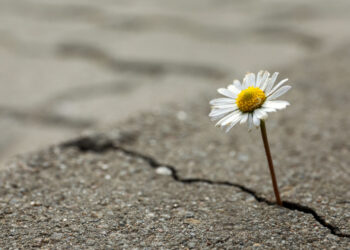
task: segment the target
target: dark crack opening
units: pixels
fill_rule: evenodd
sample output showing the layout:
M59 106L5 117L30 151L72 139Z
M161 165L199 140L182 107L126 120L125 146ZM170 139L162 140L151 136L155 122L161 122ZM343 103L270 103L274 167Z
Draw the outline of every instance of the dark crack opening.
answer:
M251 195L258 201L270 205L278 205L274 202L267 199L261 196L255 191L240 184L234 183L227 181L215 181L207 179L197 178L182 178L179 176L175 167L167 164L162 164L152 157L142 153L119 146L114 141L102 136L97 136L95 137L83 137L61 144L61 148L69 148L73 147L83 152L89 152L102 153L113 150L123 152L123 153L132 157L141 159L148 163L151 168L156 169L159 167L167 167L171 172L171 176L174 180L185 184L200 183L204 183L212 185L218 185L235 187L246 193ZM325 221L314 209L297 203L287 201L283 201L283 207L290 210L297 211L312 215L316 221L320 223L324 227L328 228L332 234L341 237L350 238L350 234L345 234L341 232L339 228Z

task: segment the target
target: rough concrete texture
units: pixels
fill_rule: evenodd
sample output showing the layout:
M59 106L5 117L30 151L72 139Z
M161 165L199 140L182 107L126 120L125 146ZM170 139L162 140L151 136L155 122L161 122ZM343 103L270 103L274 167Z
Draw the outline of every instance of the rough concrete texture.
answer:
M0 218L1 222L0 249L25 249L38 247L46 249L324 249L350 249L350 171L349 117L346 110L349 106L350 52L348 2L342 1L330 6L328 1L289 2L263 1L226 2L208 1L127 1L62 1L58 2L33 0L19 1L1 0L0 77L1 131L7 131L1 138L1 157L6 158L16 152L30 150L49 143L66 139L63 143L15 158L3 165L0 174ZM248 133L246 127L236 127L226 134L211 123L207 116L209 109L208 100L218 96L214 89L228 84L233 76L241 77L245 70L266 69L280 71L282 77L289 77L293 88L284 98L292 103L290 107L269 117L267 127L284 207L275 206L267 165L258 129ZM69 139L85 129L92 130L81 138Z
M348 0L339 0L335 5L326 0L302 1L298 0L286 2L273 0L255 1L242 1L188 0L169 1L159 0L117 0L73 0L0 0L0 129L7 132L0 135L0 158L2 162L15 154L31 151L69 138L89 129L108 126L124 119L136 112L150 110L172 103L182 103L198 97L201 91L211 89L231 81L233 77L240 77L247 71L263 70L278 71L314 54L326 53L350 42L348 9L350 4ZM288 75L292 80L294 75Z
M42 151L17 158L1 172L1 193L2 247L7 248L30 247L57 248L180 249L272 249L350 249L349 178L349 130L350 118L339 111L349 104L349 95L346 91L350 72L345 69L350 60L348 46L328 54L308 59L285 71L294 76L294 88L286 97L293 105L286 110L272 115L268 121L268 131L284 206L279 208L275 204L266 162L258 129L248 133L245 127L237 127L227 134L214 127L207 117L208 109L207 100L213 93L198 97L192 104L152 113L141 114L103 132L98 132L65 142ZM300 73L307 66L307 72Z

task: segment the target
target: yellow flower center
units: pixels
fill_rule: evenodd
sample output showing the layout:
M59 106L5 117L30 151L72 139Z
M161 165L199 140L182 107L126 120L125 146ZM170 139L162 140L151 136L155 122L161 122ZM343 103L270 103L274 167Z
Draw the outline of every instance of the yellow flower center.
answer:
M260 88L256 87L248 87L248 88L240 92L236 100L236 103L239 109L243 112L251 112L260 107L264 102L266 98L265 94Z

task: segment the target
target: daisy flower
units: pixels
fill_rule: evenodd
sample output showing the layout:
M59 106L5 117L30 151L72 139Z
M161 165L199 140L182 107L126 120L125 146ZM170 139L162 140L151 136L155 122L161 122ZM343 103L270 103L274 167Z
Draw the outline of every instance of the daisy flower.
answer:
M287 79L282 80L275 85L278 74L276 71L270 78L270 73L266 71L261 71L256 75L253 73L247 73L244 78L242 83L238 80L234 80L233 83L226 88L219 88L217 92L226 97L214 99L209 103L212 105L212 110L209 115L213 121L219 120L218 121L215 126L226 127L226 132L227 132L238 123L247 123L250 131L253 126L259 127L261 123L261 120L265 120L268 116L268 112L274 112L285 108L290 104L286 101L274 100L286 93L292 86L282 86L289 80Z
M212 110L209 115L212 120L219 120L215 126L226 127L226 132L227 132L238 123L243 123L247 122L249 130L254 126L260 128L271 177L273 187L277 204L283 207L283 203L280 197L275 173L266 131L265 119L267 118L269 112L274 112L285 108L290 104L286 101L274 100L286 93L292 86L282 86L289 80L287 79L282 80L275 85L278 74L276 71L271 77L268 71L261 71L256 75L253 73L247 73L242 82L234 79L233 83L226 88L221 88L217 91L225 97L212 100L210 103L212 106Z

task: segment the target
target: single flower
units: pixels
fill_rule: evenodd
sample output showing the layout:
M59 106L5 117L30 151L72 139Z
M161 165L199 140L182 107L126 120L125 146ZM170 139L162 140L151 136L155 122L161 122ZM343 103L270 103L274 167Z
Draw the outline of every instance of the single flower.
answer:
M239 122L242 123L248 122L249 131L254 126L258 127L260 126L262 138L270 172L272 182L277 204L283 207L283 203L280 196L269 145L267 135L265 121L269 112L274 112L278 110L286 108L289 104L287 101L275 100L277 98L286 93L292 86L281 86L289 80L285 79L274 85L278 75L276 71L270 78L270 74L266 71L261 71L256 75L253 73L247 73L243 80L242 84L239 80L234 80L232 85L230 85L226 88L217 89L219 93L225 96L225 98L220 98L209 101L212 106L212 110L209 115L212 120L219 120L216 125L222 127L226 127L226 133Z
M285 108L290 104L286 101L280 100L274 100L286 93L291 87L287 85L283 86L289 79L282 80L275 85L278 74L276 71L270 78L270 73L266 71L261 71L256 75L253 73L247 73L244 78L242 83L238 80L234 80L233 83L226 88L219 88L218 91L224 98L213 99L210 103L212 106L212 110L209 115L213 121L219 120L215 126L226 127L226 132L227 132L238 123L243 123L247 122L249 130L254 126L259 127L262 120L266 119L269 112L274 112Z

